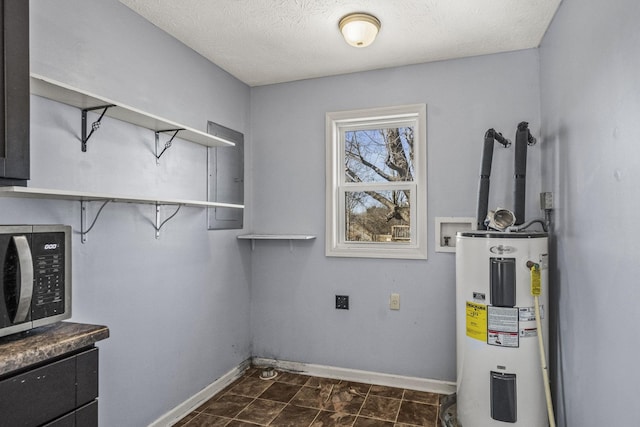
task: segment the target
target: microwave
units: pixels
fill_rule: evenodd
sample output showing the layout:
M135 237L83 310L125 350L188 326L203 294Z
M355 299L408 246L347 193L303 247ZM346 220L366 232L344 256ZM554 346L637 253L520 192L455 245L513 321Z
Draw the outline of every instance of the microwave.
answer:
M71 227L64 225L0 225L0 260L2 267L0 274L0 337L28 330L36 327L54 323L71 317Z

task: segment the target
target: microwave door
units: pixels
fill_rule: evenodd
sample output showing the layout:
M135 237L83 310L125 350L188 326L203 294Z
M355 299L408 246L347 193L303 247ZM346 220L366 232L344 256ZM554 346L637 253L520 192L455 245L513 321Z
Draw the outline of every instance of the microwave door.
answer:
M3 276L4 310L4 326L15 325L31 320L30 315L31 302L33 291L33 264L29 242L26 236L22 235L13 235L6 244L6 251L3 264Z
M13 239L17 252L20 269L19 290L18 302L15 315L13 322L14 324L21 323L27 320L27 317L30 313L34 279L33 262L31 254L31 250L26 236L14 236Z

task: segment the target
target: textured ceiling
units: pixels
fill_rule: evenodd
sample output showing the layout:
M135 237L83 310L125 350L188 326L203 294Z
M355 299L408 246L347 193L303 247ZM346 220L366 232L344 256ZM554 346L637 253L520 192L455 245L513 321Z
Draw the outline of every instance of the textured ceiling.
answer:
M562 0L265 0L119 0L124 4L245 83L253 86L441 60L517 50L537 47ZM374 15L383 23L377 39L369 48L358 49L345 44L338 28L338 22L342 16L354 12L366 12Z

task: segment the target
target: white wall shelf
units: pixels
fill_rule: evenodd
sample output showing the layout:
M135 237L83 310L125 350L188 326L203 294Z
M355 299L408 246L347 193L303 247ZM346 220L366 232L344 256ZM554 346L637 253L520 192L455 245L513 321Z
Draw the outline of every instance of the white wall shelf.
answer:
M31 93L46 98L79 108L86 116L86 111L95 110L100 114L100 109L104 110L104 115L126 122L149 129L155 132L179 131L177 136L182 139L208 147L221 146L234 146L234 143L223 138L206 133L160 117L155 115L101 96L93 94L57 81L31 73ZM86 126L81 130L84 134Z
M47 199L82 201L101 201L108 200L119 203L151 204L170 205L179 205L189 207L213 207L244 208L244 205L227 203L191 200L175 199L166 199L143 197L119 195L104 193L99 193L63 190L9 186L7 187L0 187L0 197L36 198Z
M176 199L164 199L144 197L138 197L99 193L75 191L24 187L8 186L10 187L0 187L0 197L30 198L77 201L81 202L81 239L83 243L86 241L86 235L91 229L106 204L111 202L118 203L122 203L145 204L154 205L156 210L156 221L155 225L156 233L156 238L159 237L159 232L163 225L175 215L181 207L197 207L202 208L215 207L219 207L243 209L245 205L226 203L201 201ZM87 227L86 214L87 208L86 203L95 201L104 202L91 225ZM177 206L177 210L173 214L163 221L161 221L160 214L160 206Z
M293 251L293 240L312 240L316 239L316 235L292 234L247 234L243 235L238 235L237 238L241 240L251 240L252 251L255 249L255 240L288 240L290 244L290 250Z

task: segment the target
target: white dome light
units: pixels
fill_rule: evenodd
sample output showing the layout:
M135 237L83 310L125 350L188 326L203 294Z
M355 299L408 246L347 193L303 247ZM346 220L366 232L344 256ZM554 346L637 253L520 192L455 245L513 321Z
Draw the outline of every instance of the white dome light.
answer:
M352 46L360 48L368 46L374 41L380 28L380 21L375 17L371 15L359 13L347 15L340 20L339 27L346 42Z

